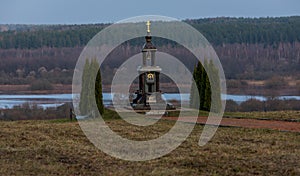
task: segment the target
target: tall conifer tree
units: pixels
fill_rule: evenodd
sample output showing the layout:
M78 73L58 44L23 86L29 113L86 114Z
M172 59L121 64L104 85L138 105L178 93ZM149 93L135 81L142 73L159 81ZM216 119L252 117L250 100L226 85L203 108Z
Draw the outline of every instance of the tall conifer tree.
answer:
M200 62L195 66L193 74L193 79L195 80L195 84L193 84L191 88L190 103L190 107L198 109L207 111L211 110L214 112L219 112L220 108L222 107L221 103L220 83L218 70L213 64L212 60L210 60L209 64L207 60L204 61L204 67ZM199 95L198 100L197 99L196 92L194 91L198 91ZM209 79L208 74L209 74L212 80ZM199 102L200 100L200 104L199 106ZM213 106L212 102L214 102ZM214 101L211 100L213 99Z
M96 104L100 114L103 114L104 112L103 98L102 91L102 90L101 73L98 62L95 59L95 68L97 71L96 79L95 84L95 94Z
M82 80L81 85L82 85L81 89L80 98L79 107L81 115L85 115L87 114L88 106L88 86L89 82L88 77L89 79L88 72L89 72L90 64L88 59L86 59L86 60L83 71L82 72Z
M80 111L82 115L86 115L90 113L98 113L96 112L91 112L93 111L97 108L100 114L103 114L104 110L102 91L101 72L99 68L99 64L96 59L92 59L91 62L87 58L86 61L83 72L82 77L82 88L80 96L80 101L79 105ZM94 73L98 73L95 76Z
M212 109L210 109L214 112L220 112L222 106L221 95L221 87L219 75L219 71L218 68L215 67L212 60L210 60L208 68L212 79L211 82L211 88L213 91L211 97L214 101L211 102L214 104L211 104Z

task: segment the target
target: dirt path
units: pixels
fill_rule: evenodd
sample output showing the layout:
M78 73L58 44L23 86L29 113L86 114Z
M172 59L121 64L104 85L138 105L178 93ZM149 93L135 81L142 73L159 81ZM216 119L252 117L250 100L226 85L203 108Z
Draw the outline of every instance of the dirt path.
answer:
M246 119L225 118L223 118L221 122L220 126L227 126L238 127L251 128L255 128L270 129L283 131L300 132L300 122L290 122L284 121L266 120ZM207 120L207 117L198 117L197 122L197 123L201 124L205 124ZM177 120L177 117L163 117L163 119L173 120ZM192 121L192 117L186 117L185 120L187 122Z

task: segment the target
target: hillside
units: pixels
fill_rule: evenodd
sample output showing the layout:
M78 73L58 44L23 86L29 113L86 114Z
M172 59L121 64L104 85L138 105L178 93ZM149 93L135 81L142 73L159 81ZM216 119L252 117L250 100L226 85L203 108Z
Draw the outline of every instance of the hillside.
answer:
M292 17L264 18L218 18L198 19L184 20L200 31L213 45L220 59L223 66L230 90L234 92L246 88L253 91L258 90L263 94L263 89L280 89L280 94L300 94L300 34L300 16ZM98 32L110 24L89 24L85 25L1 25L2 32L0 32L0 84L29 84L33 78L47 78L52 83L70 84L72 79L72 70L79 55L85 44ZM119 52L112 54L108 62L102 66L102 71L105 76L103 82L109 84L111 79L110 75L119 64L127 58L136 53L140 52L143 43L143 39L139 39L130 41L119 47ZM188 58L192 56L183 48L172 44L172 41L168 41L157 39L154 43L160 51L169 51L176 54L181 59ZM192 70L195 63L191 63L187 66ZM126 49L129 47L133 48L131 53ZM280 84L274 83L274 80Z
M294 16L292 17L262 18L225 18L227 17L218 18L196 19L186 20L184 21L196 28L198 30L214 45L231 44L236 43L243 44L241 43L255 44L260 43L268 45L274 45L275 48L278 43L283 43L287 42L291 43L300 41L300 17L298 16ZM7 25L1 24L0 28L6 28L1 33L0 48L6 49L11 48L17 48L24 49L45 47L65 47L84 46L88 41L94 35L109 24L65 25Z

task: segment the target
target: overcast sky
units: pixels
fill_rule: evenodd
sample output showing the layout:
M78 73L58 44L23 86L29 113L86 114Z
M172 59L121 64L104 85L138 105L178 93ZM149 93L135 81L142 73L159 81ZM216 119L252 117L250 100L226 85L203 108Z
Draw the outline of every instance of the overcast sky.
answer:
M146 15L160 15L167 16L179 19L214 17L226 16L235 17L272 17L285 16L300 15L300 0L146 0L63 0L0 0L0 24L15 24L19 23L26 24L78 24L110 22L116 22L123 19L135 16Z

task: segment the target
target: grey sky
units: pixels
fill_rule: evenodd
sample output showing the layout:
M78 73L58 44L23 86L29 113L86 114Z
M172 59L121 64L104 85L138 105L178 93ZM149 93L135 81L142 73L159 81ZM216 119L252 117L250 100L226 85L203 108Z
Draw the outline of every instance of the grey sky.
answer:
M150 0L146 1L140 0L0 0L0 24L14 24L18 23L27 24L73 24L111 22L115 22L129 17L143 15L159 15L168 16L180 19L227 16L234 17L248 17L285 16L300 15L300 0L178 0Z

